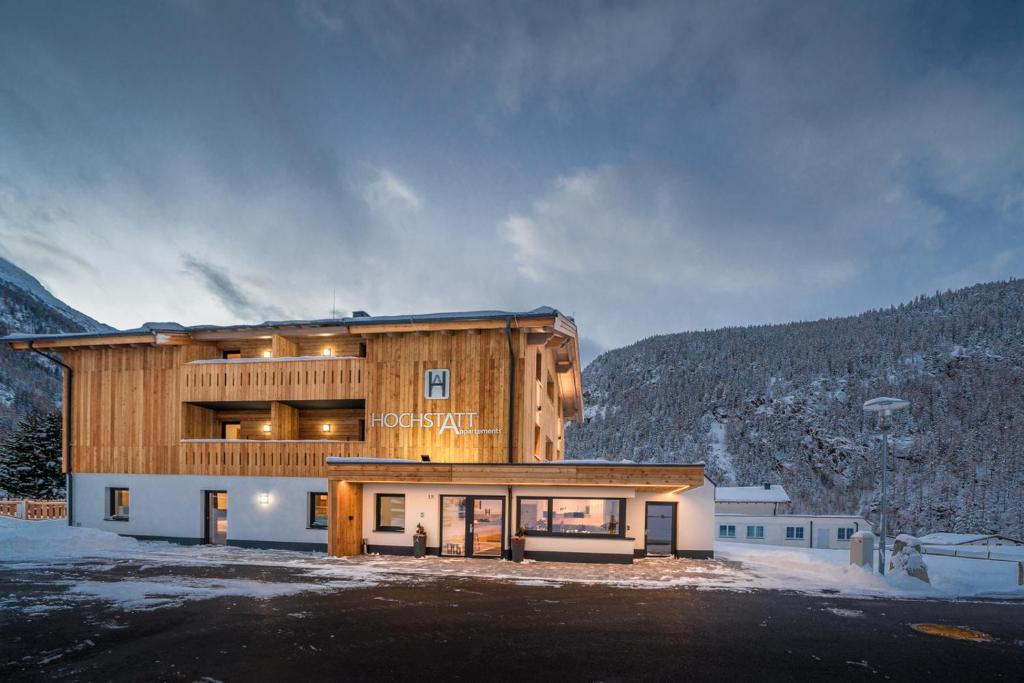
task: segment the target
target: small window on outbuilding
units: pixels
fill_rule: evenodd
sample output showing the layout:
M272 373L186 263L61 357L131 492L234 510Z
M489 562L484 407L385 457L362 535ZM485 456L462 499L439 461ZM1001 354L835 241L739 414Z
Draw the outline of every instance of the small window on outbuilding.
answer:
M238 359L242 358L241 350L225 350L222 355L223 359Z

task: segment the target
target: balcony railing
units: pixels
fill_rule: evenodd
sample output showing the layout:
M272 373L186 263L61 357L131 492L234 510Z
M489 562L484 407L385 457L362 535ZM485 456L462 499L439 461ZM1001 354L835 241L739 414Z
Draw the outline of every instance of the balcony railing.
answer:
M242 359L192 362L181 367L181 381L182 401L191 402L243 401L269 401L355 399L364 398L365 359L357 357L306 357L300 358Z
M326 456L357 457L365 455L366 443L359 441L298 440L240 440L186 439L181 442L179 463L181 474L196 474L256 476L298 476L319 477L326 476Z

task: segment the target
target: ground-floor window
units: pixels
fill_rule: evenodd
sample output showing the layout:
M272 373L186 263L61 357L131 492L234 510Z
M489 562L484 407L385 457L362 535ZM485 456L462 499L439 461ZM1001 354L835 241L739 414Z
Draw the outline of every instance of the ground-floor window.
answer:
M376 501L376 531L404 532L405 527L405 494L377 494Z
M804 527L796 527L790 526L786 528L786 540L802 540L804 537Z
M308 526L311 528L326 529L328 524L328 497L327 493L315 492L309 493L308 510Z
M612 537L625 537L625 500L614 498L531 497L519 497L518 502L518 526L522 527L528 535L548 535L571 536L580 535Z
M837 528L837 536L838 540L843 541L850 540L854 532L854 528Z
M764 526L747 526L746 532L747 538L756 539L764 539Z
M720 525L719 530L719 536L725 538L734 538L736 534L736 529L735 525Z
M107 513L107 518L111 520L124 521L128 521L129 517L129 508L130 496L128 488L108 488Z

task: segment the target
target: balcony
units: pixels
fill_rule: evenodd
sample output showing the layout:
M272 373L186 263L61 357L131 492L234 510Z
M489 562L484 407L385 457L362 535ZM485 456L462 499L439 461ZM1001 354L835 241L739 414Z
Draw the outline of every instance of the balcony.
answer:
M287 476L326 477L326 456L355 457L365 456L366 443L359 441L312 440L254 440L186 439L181 442L179 453L179 471L183 474L233 475L238 476Z
M364 398L365 359L360 357L315 357L218 359L194 361L182 366L180 380L182 402L200 403L246 401L308 401Z

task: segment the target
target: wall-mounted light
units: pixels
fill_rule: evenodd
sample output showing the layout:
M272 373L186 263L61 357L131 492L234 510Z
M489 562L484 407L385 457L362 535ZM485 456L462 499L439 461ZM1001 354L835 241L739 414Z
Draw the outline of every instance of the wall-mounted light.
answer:
M270 358L272 354L270 350L264 350L262 353L263 358Z
M269 505L270 501L270 494L266 492L262 492L258 494L258 503L263 506Z
M333 355L333 351L331 347L325 347L322 352L323 357L324 356L331 356Z
M326 433L331 431L331 426L329 423L325 423L323 424L322 425L322 431Z
M271 423L269 422L265 422L262 427L262 432L267 433L271 432Z

